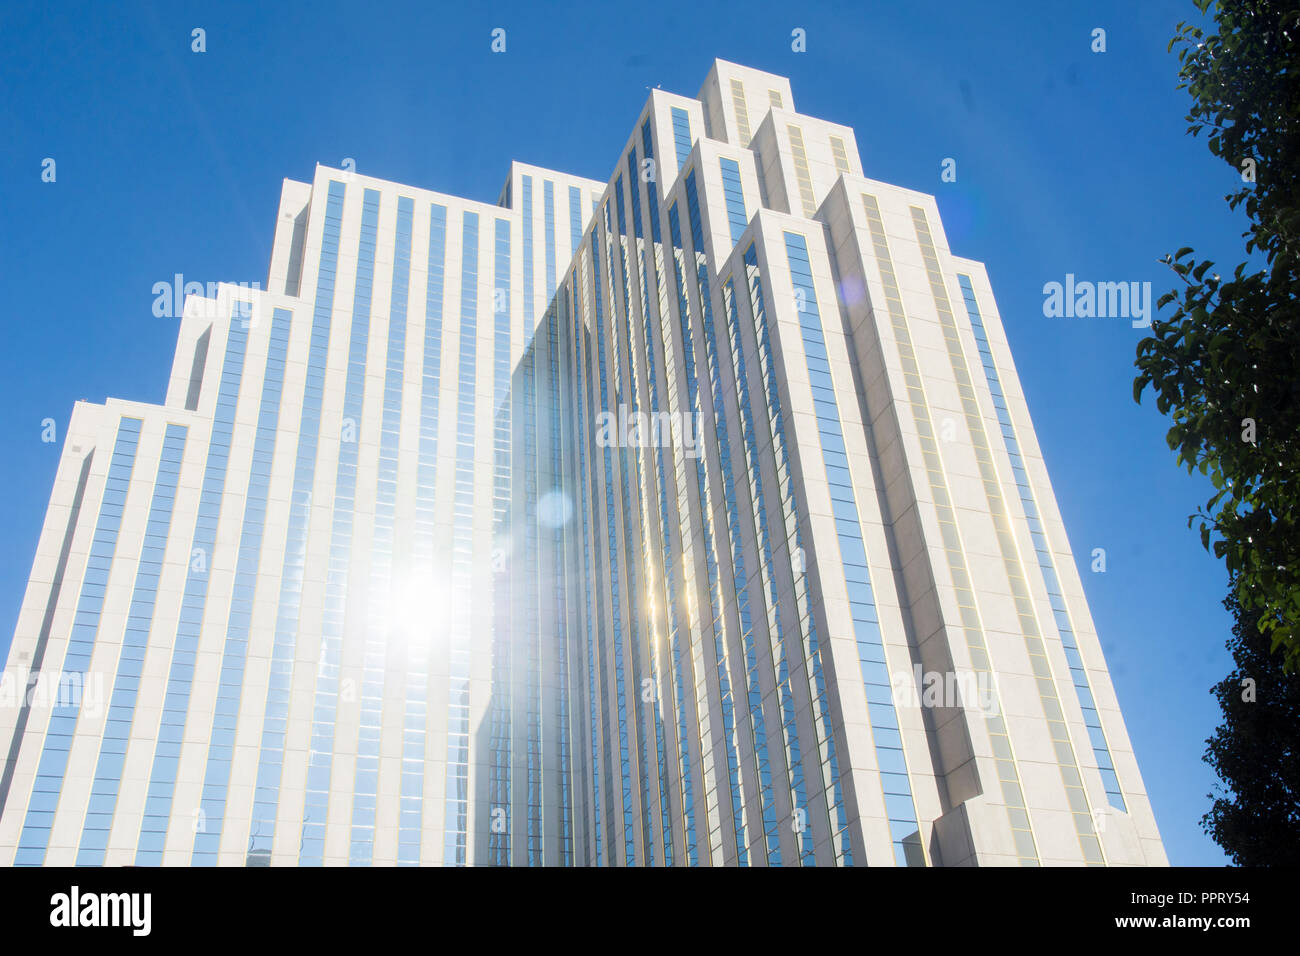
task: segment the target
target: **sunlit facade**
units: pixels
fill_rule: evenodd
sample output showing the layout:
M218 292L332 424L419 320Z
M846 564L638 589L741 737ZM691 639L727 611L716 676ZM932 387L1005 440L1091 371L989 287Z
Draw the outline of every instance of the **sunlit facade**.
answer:
M717 60L697 99L653 90L605 183L516 163L495 205L318 167L312 183L284 182L267 289L188 298L165 402L76 404L5 675L7 700L0 712L0 861L24 865L1152 865L1166 862L983 267L949 252L933 197L864 178L853 129L796 113L787 79Z

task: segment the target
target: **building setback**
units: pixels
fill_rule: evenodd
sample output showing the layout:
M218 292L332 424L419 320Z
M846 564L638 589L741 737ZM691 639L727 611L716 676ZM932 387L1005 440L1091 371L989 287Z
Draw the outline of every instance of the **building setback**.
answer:
M864 178L853 129L796 113L788 79L716 60L697 99L653 90L605 184L515 162L496 206L319 167L311 184L285 180L266 291L230 286L187 299L165 403L76 404L7 666L0 720L0 862L24 865L1162 865L1167 863L983 266L950 253L933 197Z

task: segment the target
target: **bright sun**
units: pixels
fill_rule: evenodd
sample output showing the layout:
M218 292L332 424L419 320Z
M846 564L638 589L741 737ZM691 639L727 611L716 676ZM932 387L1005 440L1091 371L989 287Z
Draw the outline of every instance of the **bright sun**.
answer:
M420 579L413 578L394 584L392 604L390 610L390 622L394 632L409 639L422 637L429 639L444 629L448 616L448 590L445 582L431 577Z

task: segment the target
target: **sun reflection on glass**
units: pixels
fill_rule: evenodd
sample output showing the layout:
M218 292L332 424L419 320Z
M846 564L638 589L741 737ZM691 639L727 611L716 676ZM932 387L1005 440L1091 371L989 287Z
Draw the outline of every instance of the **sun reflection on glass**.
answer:
M449 583L443 578L432 573L413 576L394 583L390 613L390 622L395 635L409 640L422 639L428 642L445 637L449 619L450 597Z

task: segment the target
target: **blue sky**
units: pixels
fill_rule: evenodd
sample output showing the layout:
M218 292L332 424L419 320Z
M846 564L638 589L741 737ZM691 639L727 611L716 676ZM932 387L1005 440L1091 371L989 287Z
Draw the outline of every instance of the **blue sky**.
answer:
M1199 757L1219 715L1208 688L1230 670L1224 573L1185 524L1208 491L1176 468L1164 440L1167 421L1131 400L1134 348L1142 333L1123 320L1044 318L1042 285L1070 274L1097 281L1152 281L1157 297L1173 280L1157 258L1186 244L1225 264L1240 260L1243 221L1222 202L1237 177L1185 131L1186 94L1175 90L1177 62L1165 48L1178 20L1198 17L1190 2L1061 4L728 3L715 13L699 3L519 5L160 3L3 5L0 23L0 354L0 523L7 545L0 554L0 651L8 651L69 414L76 399L162 401L175 343L175 321L152 316L153 284L183 272L187 281L264 282L281 182L354 157L360 173L494 202L512 158L605 181L651 87L694 95L716 56L791 77L797 109L855 127L867 176L936 194L953 252L986 263L1113 679L1172 863L1216 865L1225 858L1197 826L1215 779ZM58 421L60 443L41 443L41 420ZM494 27L507 29L507 53L488 50ZM1107 551L1107 573L1090 572L1090 551ZM807 31L807 53L791 52L791 29ZM194 27L206 29L207 53L190 52ZM957 159L957 182L940 182L940 163ZM1092 29L1106 29L1106 53L1090 52ZM45 157L57 161L55 183L40 181Z

